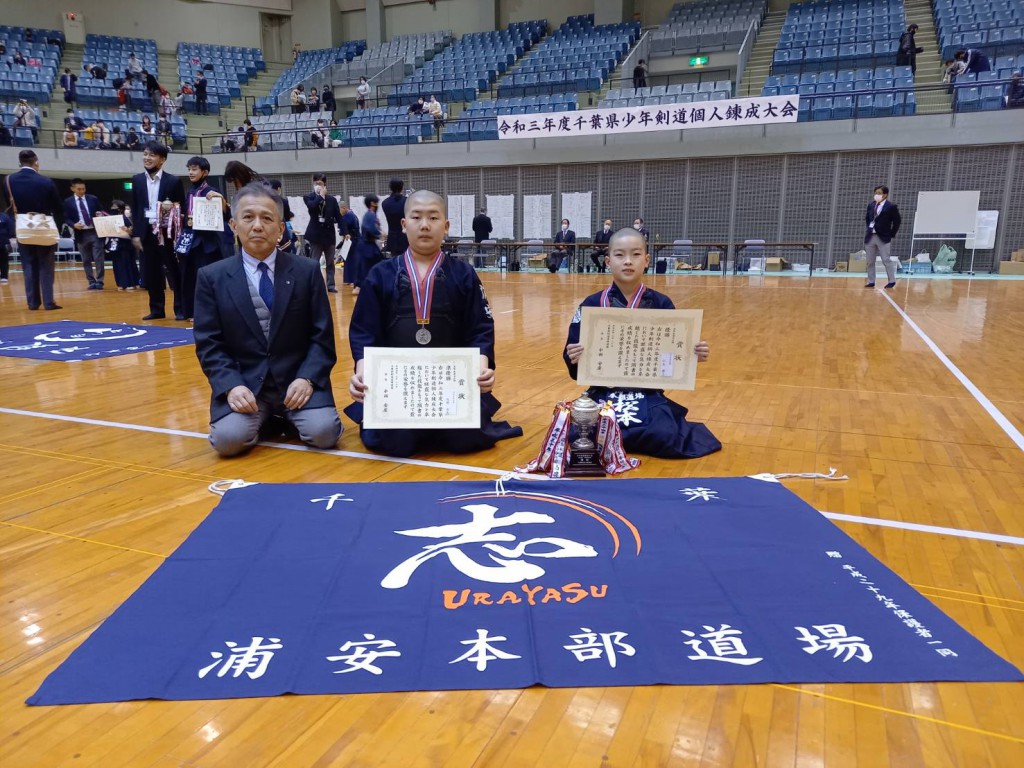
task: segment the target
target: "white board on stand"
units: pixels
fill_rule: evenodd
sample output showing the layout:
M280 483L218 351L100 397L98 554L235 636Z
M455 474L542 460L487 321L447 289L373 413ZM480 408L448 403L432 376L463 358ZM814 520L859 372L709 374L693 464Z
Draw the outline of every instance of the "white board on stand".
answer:
M951 191L947 192L919 192L914 224L914 235L919 236L943 234L947 235L960 234L973 235L975 231L980 200L980 191Z

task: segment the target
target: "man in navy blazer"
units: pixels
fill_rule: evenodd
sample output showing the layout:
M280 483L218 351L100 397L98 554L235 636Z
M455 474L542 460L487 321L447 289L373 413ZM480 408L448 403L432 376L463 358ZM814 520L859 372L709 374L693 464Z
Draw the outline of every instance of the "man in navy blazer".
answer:
M886 271L888 281L884 288L891 289L896 285L896 270L895 261L890 258L891 242L898 232L901 224L901 218L898 207L888 199L889 189L882 184L874 189L874 201L867 206L865 218L867 229L864 240L866 248L867 274L866 288L874 288L876 273L876 259L880 258Z
M210 412L210 442L222 457L237 455L256 445L261 429L271 416L282 417L295 426L302 441L323 449L334 447L342 431L329 376L336 362L333 318L318 263L277 249L284 230L282 199L259 182L244 186L233 198L231 226L241 244L241 253L201 268L198 274L195 302L194 332L197 356L212 388Z
M304 237L310 247L309 256L318 267L321 256L325 258L327 291L336 294L335 279L335 256L337 237L336 227L343 227L342 218L337 199L326 191L327 177L325 173L314 173L313 178L313 191L303 197L309 213L309 220Z
M39 174L38 156L30 148L19 151L20 170L8 176L7 185L16 213L38 213L53 216L59 227L62 203L55 184L52 180ZM19 257L24 274L27 303L30 310L37 310L41 304L48 310L62 309L53 299L55 244L48 246L19 244Z
M403 193L404 183L402 179L392 178L389 185L391 194L381 202L380 207L388 224L388 232L386 242L386 248L392 256L399 256L405 253L409 246L408 238L403 230L401 222L404 217L406 198Z
M576 240L575 232L569 228L570 223L568 219L562 219L560 231L556 233L553 242L562 245L562 247L556 247L552 253L548 255L547 265L550 273L556 273L564 256L568 258L568 265L569 271L572 271L572 264L575 253L575 245L569 245L565 248L565 244L575 244Z
M185 201L181 179L162 170L169 152L166 146L155 141L149 141L141 154L145 171L132 178L133 245L141 255L141 275L143 284L149 294L149 312L142 320L164 319L165 315L165 278L172 291L175 319L184 320L181 301L179 269L172 238L165 232L156 232L163 206L167 203L178 203L184 211Z
M64 200L63 208L64 222L73 228L75 241L82 258L83 269L88 282L88 290L102 290L104 286L103 282L105 265L104 243L97 237L93 219L100 209L98 197L86 193L86 184L81 178L74 178L69 185L73 194Z

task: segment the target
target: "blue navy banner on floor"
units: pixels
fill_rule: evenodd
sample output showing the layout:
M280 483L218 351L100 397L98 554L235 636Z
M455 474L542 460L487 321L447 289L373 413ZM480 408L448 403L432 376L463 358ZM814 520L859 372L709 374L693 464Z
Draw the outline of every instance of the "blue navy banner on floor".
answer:
M192 328L84 322L65 320L57 322L5 327L0 328L0 356L17 357L38 360L78 361L132 354L194 343Z
M231 490L177 551L44 682L29 704L44 705L156 698L171 700L386 691L666 684L793 683L1022 680L1022 673L990 651L815 510L774 480L751 478L507 482L502 490L483 482L257 485Z

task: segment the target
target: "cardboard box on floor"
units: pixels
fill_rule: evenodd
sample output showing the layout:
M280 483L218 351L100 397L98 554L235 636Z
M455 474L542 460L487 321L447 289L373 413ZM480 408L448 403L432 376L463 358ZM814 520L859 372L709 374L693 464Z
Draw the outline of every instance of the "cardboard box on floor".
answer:
M1024 261L1001 261L999 264L999 268L998 273L1001 275L1024 275Z
M764 272L777 272L782 271L787 268L788 261L780 257L769 257L765 259Z
M708 251L707 258L707 270L716 271L720 270L720 261L721 255L719 251Z
M860 251L849 254L848 267L848 272L853 273L866 273L866 251L862 250Z
M848 272L849 265L848 261L837 261L835 265L835 272Z
M1011 257L1011 261L1018 262L1024 262L1024 249L1012 251Z

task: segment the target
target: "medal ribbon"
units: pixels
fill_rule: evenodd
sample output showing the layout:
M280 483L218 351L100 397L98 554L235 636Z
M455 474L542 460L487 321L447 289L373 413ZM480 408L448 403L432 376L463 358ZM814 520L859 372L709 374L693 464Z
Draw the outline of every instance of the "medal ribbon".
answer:
M638 306L643 295L647 289L645 285L641 283L632 300L628 300L627 304L627 308L635 308ZM610 286L602 292L600 300L600 307L610 307L610 292L613 286Z
M190 192L189 201L188 216L191 218L193 214L193 207L194 199L198 196L204 196L211 190L205 179L198 188Z
M417 323L424 326L429 324L436 273L444 257L442 251L438 252L422 280L419 279L416 265L411 253L411 249L407 249L404 256L406 270L410 279Z

